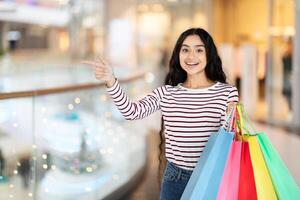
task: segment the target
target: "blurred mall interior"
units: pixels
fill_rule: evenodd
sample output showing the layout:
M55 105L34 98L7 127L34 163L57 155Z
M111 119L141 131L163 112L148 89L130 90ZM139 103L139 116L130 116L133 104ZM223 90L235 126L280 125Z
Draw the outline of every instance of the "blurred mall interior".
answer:
M134 100L139 99L156 87L162 85L167 70L171 51L179 34L189 27L202 27L209 31L216 42L229 83L235 84L239 90L241 100L246 110L257 129L266 132L299 185L300 181L300 161L296 158L300 150L300 57L295 55L300 55L300 0L89 0L0 0L0 199L74 200L123 199L159 199L159 178L161 171L159 167L160 121L161 117L159 111L143 121L125 121L116 108L108 95L104 84L96 80L90 67L80 64L80 60L93 59L100 55L108 59L127 94Z

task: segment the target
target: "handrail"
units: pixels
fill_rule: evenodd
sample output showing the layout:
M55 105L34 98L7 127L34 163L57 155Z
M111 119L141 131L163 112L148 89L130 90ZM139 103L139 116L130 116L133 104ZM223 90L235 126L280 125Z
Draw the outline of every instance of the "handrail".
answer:
M100 82L102 83L91 83L74 85L61 87L57 87L48 89L44 89L32 90L16 92L12 92L0 93L0 100L7 99L20 98L38 96L46 95L51 94L60 93L79 90L90 89L103 86L105 85L104 82ZM145 72L142 72L131 76L127 78L122 78L118 80L120 83L124 83L141 78L145 75Z

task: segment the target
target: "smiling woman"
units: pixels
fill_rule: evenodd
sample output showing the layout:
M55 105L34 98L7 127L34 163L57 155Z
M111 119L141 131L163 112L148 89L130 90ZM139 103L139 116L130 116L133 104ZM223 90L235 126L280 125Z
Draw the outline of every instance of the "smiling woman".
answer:
M108 62L103 59L99 59L95 61L85 61L82 63L93 65L95 72L95 77L106 82L107 86L107 90L116 105L126 120L135 120L145 118L159 109L162 113L162 128L161 135L162 141L165 145L165 156L167 160L167 164L164 173L161 188L161 200L169 199L173 200L180 199L181 196L192 172L197 163L206 144L211 134L218 131L221 126L227 126L225 122L226 113L232 102L238 102L238 93L236 87L226 83L226 77L223 71L221 61L212 38L205 30L198 28L191 28L182 33L179 37L173 51L169 66L169 71L164 85L154 90L148 95L142 99L136 102L132 102L123 91L118 81L114 76L113 69Z
M195 78L203 81L202 85L205 81L207 81L204 70L206 66L207 63L206 58L206 53L204 45L200 38L196 35L191 35L186 38L182 46L180 53L180 64L185 71L186 71L188 75L188 79L190 79L193 77L197 77ZM184 85L188 84L192 84L190 80L186 80L185 84ZM194 87L191 85L186 85L189 87Z

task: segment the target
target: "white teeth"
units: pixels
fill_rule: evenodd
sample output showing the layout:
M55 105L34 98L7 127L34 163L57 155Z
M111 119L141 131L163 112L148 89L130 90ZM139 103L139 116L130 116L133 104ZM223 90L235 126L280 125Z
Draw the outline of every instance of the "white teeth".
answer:
M187 63L185 64L192 65L197 65L199 63Z

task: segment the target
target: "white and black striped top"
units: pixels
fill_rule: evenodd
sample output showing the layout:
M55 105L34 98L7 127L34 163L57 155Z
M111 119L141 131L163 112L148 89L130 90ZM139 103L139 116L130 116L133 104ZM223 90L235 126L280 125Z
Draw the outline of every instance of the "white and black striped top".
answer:
M176 86L165 85L154 90L144 98L136 102L132 102L123 91L117 80L114 85L106 90L110 94L116 105L124 117L128 120L132 120L141 119L148 116L154 112L160 109L162 113L165 128L164 131L166 142L166 158L171 162L184 169L193 170L212 132L217 132L220 126L225 125L226 110L229 102L238 102L239 98L236 86L218 82L208 88L200 89L192 89L183 87L181 83Z

